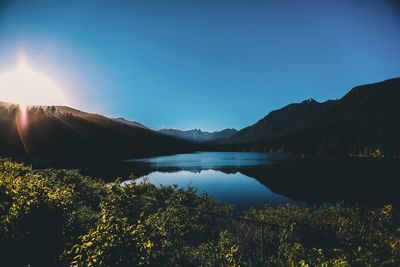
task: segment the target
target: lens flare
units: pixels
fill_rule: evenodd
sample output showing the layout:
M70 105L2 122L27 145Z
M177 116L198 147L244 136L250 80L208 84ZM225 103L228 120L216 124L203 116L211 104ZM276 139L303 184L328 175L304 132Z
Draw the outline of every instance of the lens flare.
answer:
M34 70L27 65L26 57L22 54L19 58L19 65L17 69L0 74L0 101L20 105L15 116L15 124L23 147L28 154L29 152L25 137L29 129L29 106L40 106L63 105L67 105L67 99L58 85L48 77Z
M28 154L29 152L28 147L25 141L24 135L25 133L25 131L28 125L28 117L27 113L28 111L26 106L19 106L19 110L17 112L15 119L16 126L20 140L24 149Z

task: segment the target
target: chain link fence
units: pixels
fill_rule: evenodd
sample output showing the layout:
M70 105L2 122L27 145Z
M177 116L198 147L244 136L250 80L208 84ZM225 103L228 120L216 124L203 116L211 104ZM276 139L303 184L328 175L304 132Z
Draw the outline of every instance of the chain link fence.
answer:
M238 217L229 216L203 211L199 210L199 223L204 225L204 231L210 239L218 239L221 232L227 232L233 240L233 243L237 246L240 259L251 266L261 266L264 261L264 255L267 251L266 237L265 234L268 230L265 225L256 221ZM201 258L200 254L200 264L208 259Z
M293 244L299 239L307 235L307 239L311 239L318 240L318 234L314 233L310 233L297 226L294 232L292 223L285 226L281 225L263 222L243 217L228 215L209 211L191 207L180 204L182 208L188 211L190 215L199 227L194 229L190 234L191 238L191 242L193 246L209 241L217 242L223 232L228 234L232 239L232 243L236 245L238 249L237 252L240 259L241 266L268 266L269 259L273 256L277 256L277 252L279 251L283 241ZM194 260L193 266L211 266L208 259L209 255L205 255L199 254ZM146 200L157 201L157 200L145 198Z

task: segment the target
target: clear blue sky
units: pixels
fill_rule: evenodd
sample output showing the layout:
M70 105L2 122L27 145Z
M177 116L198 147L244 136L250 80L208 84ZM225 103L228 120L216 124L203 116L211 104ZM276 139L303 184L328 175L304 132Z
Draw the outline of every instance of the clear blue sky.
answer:
M304 1L260 0L191 0L91 1L8 1L0 0L0 71L5 71L15 66L18 53L22 50L27 54L30 65L61 83L75 107L112 116L120 116L137 121L156 129L164 127L185 129L198 128L213 130L229 127L241 128L252 124L272 110L292 102L298 102L311 97L321 101L342 97L352 86L400 76L400 6L396 0L325 0Z

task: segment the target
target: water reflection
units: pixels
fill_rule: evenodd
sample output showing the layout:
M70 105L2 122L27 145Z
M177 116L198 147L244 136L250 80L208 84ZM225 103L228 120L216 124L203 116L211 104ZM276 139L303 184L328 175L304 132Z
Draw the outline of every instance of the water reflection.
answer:
M141 178L137 179L138 182L143 181L144 177L148 178L152 184L161 185L177 185L182 188L190 186L194 186L200 194L207 193L218 201L235 205L238 210L246 209L250 207L260 207L266 203L275 204L285 202L291 202L291 200L281 195L274 193L265 186L256 180L239 172L231 173L225 173L221 171L209 169L196 172L182 170L174 172L167 172L155 171Z
M125 162L139 162L148 164L157 169L162 168L172 168L195 169L201 169L205 170L226 167L240 167L263 166L276 164L278 162L287 161L297 158L294 156L277 154L263 153L241 152L195 152L197 153L179 154L167 156L162 156L150 158L128 160Z
M338 159L312 158L306 157L302 159L292 156L262 153L226 152L201 152L189 154L183 154L142 159L129 160L111 165L95 163L95 168L88 168L84 174L106 178L112 181L118 176L128 179L130 173L138 177L149 176L152 183L169 185L174 184L184 187L190 183L199 189L199 193L206 192L218 200L235 204L242 207L259 206L269 203L296 201L296 203L305 203L314 204L343 202L359 203L363 205L380 206L387 203L400 205L400 198L398 192L400 185L400 159L364 159L356 158Z

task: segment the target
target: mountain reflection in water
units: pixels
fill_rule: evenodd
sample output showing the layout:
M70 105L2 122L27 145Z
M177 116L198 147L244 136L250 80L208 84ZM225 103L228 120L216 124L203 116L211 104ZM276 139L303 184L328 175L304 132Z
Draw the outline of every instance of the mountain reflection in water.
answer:
M140 181L147 177L154 184L170 185L175 184L181 187L186 187L190 185L198 189L199 194L206 192L218 201L234 204L241 210L252 206L261 208L264 204L289 203L302 203L315 204L345 202L374 206L390 203L396 205L400 203L399 193L400 161L396 159L375 159L359 158L333 159L292 156L264 153L228 152L199 152L190 154L182 154L124 161L113 167L102 166L93 173L93 169L88 168L87 173L97 176L114 178L118 176L128 179L130 173L134 174Z

